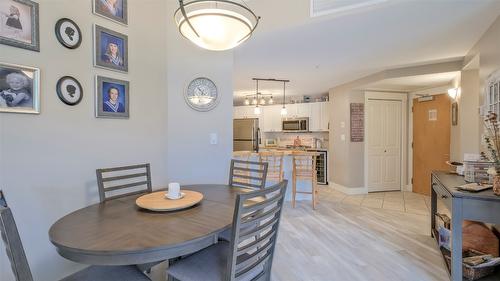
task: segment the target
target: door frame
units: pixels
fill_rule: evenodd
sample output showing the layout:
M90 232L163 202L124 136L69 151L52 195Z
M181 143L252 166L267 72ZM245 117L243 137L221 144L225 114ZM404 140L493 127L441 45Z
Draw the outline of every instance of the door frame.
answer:
M408 151L407 147L408 139L407 123L408 117L408 93L398 92L383 92L367 91L365 94L365 131L364 154L364 185L367 192L375 192L378 190L370 190L368 187L368 142L369 136L367 128L368 120L367 110L369 100L376 100L401 101L401 114L402 118L401 123L401 131L400 146L401 150L400 157L400 163L401 167L400 176L400 191L406 190L405 180L407 176L408 167L407 159Z

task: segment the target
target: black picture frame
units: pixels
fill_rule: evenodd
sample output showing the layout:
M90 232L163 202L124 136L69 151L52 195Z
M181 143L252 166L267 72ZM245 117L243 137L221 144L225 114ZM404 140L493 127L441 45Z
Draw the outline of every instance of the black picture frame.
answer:
M74 106L80 103L83 98L83 88L80 83L77 79L71 76L64 76L58 80L56 87L56 91L59 98L63 103L70 106ZM64 85L67 85L67 87L73 86L76 89L73 89L74 93L68 93L68 87L67 90L63 89ZM78 97L75 98L71 97L71 95L77 94L75 93L79 93ZM69 98L68 99L68 95L70 96Z
M11 2L13 6L18 5L22 5L26 6L30 8L30 14L29 16L30 22L28 26L30 27L30 32L29 36L30 38L29 42L24 42L21 40L10 37L3 33L4 31L0 30L0 44L2 44L24 49L33 51L40 52L40 46L39 23L39 4L33 1L29 0L2 0L3 4L10 5ZM21 30L27 26L23 26Z
M82 34L81 30L77 24L72 20L67 18L62 18L57 21L57 22L55 26L55 33L56 37L60 44L69 49L76 49L81 45L82 41ZM61 34L61 26L64 24L70 24L75 29L69 29L72 30L78 34L78 41L74 44L72 45L68 43L65 39L63 34ZM69 36L68 32L65 36Z

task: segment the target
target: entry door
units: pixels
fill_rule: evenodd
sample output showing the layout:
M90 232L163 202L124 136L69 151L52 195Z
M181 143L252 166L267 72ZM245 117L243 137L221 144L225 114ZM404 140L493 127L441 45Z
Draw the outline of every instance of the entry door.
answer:
M402 145L402 102L393 100L372 100L368 100L367 115L367 162L367 187L369 192L380 191L386 191L401 190L401 170L402 165L401 161Z
M430 195L430 179L432 170L447 170L450 168L444 163L450 159L451 103L449 95L444 94L433 96L433 101L425 101L419 102L418 99L414 99L413 104L413 192L426 195Z

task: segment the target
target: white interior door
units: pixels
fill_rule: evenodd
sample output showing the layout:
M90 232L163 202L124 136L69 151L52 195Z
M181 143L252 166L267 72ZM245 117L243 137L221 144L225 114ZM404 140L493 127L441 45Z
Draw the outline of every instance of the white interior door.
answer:
M366 184L369 192L384 191L401 190L401 179L402 127L402 102L393 100L379 100L369 99L368 101L366 121L367 125L367 173Z

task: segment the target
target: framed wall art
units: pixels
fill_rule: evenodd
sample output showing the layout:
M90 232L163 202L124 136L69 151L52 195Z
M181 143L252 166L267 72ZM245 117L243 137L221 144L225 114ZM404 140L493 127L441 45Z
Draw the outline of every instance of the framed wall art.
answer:
M9 64L0 63L0 112L22 113L40 114L40 71L38 68Z
M99 76L96 76L96 117L103 118L120 118L124 119L129 118L129 82L121 80Z
M128 72L128 36L94 24L94 64L95 66L123 72Z
M61 101L66 104L72 106L77 105L82 100L83 96L83 90L81 84L74 77L68 76L64 76L58 80L57 84L56 89L57 94Z
M75 22L71 20L66 18L62 18L56 23L55 28L55 33L58 40L65 47L70 49L74 49L78 48L81 44L82 40L82 36L81 31L79 27Z
M94 14L101 16L108 19L124 25L128 25L128 13L127 0L93 0L93 10Z
M39 29L39 8L38 3L28 0L2 0L0 3L0 43L3 44L25 49L40 52Z

